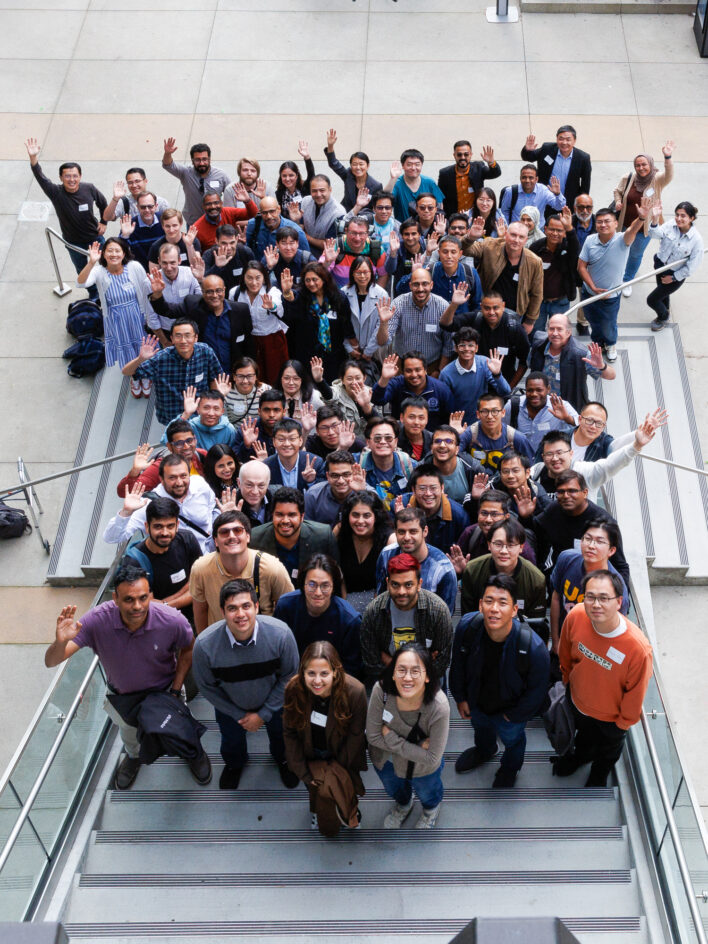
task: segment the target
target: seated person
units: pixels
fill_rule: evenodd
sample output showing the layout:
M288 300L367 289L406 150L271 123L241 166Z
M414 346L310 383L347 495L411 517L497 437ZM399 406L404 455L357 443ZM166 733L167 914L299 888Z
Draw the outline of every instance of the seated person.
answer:
M425 514L421 508L409 507L396 512L395 517L395 531L389 540L389 544L382 550L376 566L377 587L379 594L385 590L387 566L391 557L401 553L409 554L416 559L419 565L424 588L436 594L446 603L451 614L454 612L457 593L457 578L454 568L444 553L437 548L427 543L428 532Z
M273 429L273 445L276 453L262 460L270 471L272 485L285 486L304 492L316 481L324 481L324 465L321 459L302 451L303 443L303 426L296 420L285 417Z
M372 681L378 679L396 651L407 643L417 642L429 652L437 673L442 679L449 666L453 631L450 613L442 600L433 592L424 589L420 562L410 554L398 551L385 562L385 588L367 607L363 614L360 631L361 652L367 679Z
M516 451L527 456L530 460L534 458L534 453L527 439L519 431L504 423L504 399L495 393L485 393L480 396L477 409L477 421L463 431L460 440L460 452L468 452L475 458L490 472L497 470L502 453L506 448L511 447Z
M577 421L577 413L571 404L551 392L550 378L538 371L532 371L527 375L525 383L525 395L514 394L505 407L505 421L525 436L535 453L539 450L544 434L552 430L571 431Z
M418 462L429 452L432 441L432 433L427 429L428 409L426 401L422 398L411 398L404 400L401 406L401 415L400 430L398 440L398 448L409 455Z
M488 545L490 553L476 558L467 564L461 580L461 614L479 611L479 602L490 576L497 574L504 574L515 579L518 595L519 617L542 618L546 613L546 586L544 574L535 566L520 555L526 539L526 532L520 523L512 517L490 529Z
M451 500L463 504L474 486L475 476L484 473L482 465L474 458L459 452L460 434L452 425L445 424L440 426L433 432L430 453L424 457L424 463L433 465L442 475L445 493Z
M259 370L256 361L250 357L240 357L233 363L231 372L232 382L229 389L225 396L225 406L227 417L234 426L238 426L244 419L257 419L260 394L269 389L267 385L259 381Z
M291 580L297 579L305 564L315 553L327 554L336 560L338 556L338 548L331 529L325 525L304 520L304 495L293 487L280 487L273 496L273 510L271 522L257 527L252 531L251 542L253 549L264 551L278 558L285 568Z
M342 408L337 404L326 404L317 410L315 426L314 430L307 438L305 446L306 450L324 460L329 453L340 450L351 451L358 454L364 449L366 444L364 439L355 435L354 424L346 419Z
M367 448L359 455L359 462L366 478L367 485L379 495L388 511L397 496L405 493L408 489L408 479L417 463L405 453L395 447L399 429L398 423L394 420L377 417L367 425Z
M481 396L488 393L490 389L498 394L503 406L504 398L511 394L511 390L501 373L503 356L491 351L492 356L488 358L477 354L479 334L473 328L462 328L453 335L457 359L443 368L440 374L440 379L449 388L453 402L458 410L462 412L465 423L472 423Z
M357 490L348 496L341 509L340 522L334 529L337 541L348 601L360 613L376 594L376 567L379 555L386 545L392 530L391 518L377 494L369 490Z
M327 641L333 645L340 657L345 669L350 675L357 676L361 673L361 661L359 636L361 617L342 597L342 576L340 568L332 558L322 554L315 554L306 563L298 580L299 589L283 595L278 602L273 616L289 626L295 637L301 655L312 642Z
M184 409L181 415L175 418L188 422L196 437L198 447L206 451L216 444L223 444L233 447L237 437L236 430L224 414L225 408L225 400L223 394L217 390L210 390L197 394L194 387L188 387L184 394ZM163 441L166 441L166 434L163 434Z
M381 375L377 382L372 388L372 402L379 407L390 403L391 415L396 419L400 419L402 403L409 398L424 398L428 407L428 419L426 428L432 432L442 423L446 423L454 406L450 388L440 380L429 375L426 370L425 360L419 351L408 351L400 359L400 374L398 370L399 358L395 355L389 355L383 361Z
M424 512L428 534L426 540L429 545L437 548L447 554L453 544L457 544L462 533L469 523L469 519L462 505L445 495L443 474L433 466L425 464L417 467L411 476L408 483L411 492L401 498L402 505L419 508Z
M366 488L365 480L351 453L343 450L337 450L328 454L324 463L326 481L315 482L305 491L305 519L328 525L332 527L339 522L342 508L348 497L354 492Z

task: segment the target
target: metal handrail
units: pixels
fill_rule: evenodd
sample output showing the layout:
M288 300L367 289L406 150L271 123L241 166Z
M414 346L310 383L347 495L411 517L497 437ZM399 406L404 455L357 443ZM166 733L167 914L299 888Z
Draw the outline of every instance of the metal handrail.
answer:
M56 295L62 297L71 292L73 288L65 285L59 268L52 241L52 237L56 238L69 249L89 257L89 252L83 248L70 243L61 236L57 231L50 227L45 227L45 233L51 257L57 278L58 284L53 290Z
M638 458L645 459L693 473L705 476L708 476L708 471L694 467L684 465L664 458L642 453Z
M82 465L69 468L13 487L0 489L0 499L24 491L37 485L41 484L83 471L107 464L114 461L130 457L135 455L135 448L126 452L99 459ZM161 442L149 446L153 450L166 446Z

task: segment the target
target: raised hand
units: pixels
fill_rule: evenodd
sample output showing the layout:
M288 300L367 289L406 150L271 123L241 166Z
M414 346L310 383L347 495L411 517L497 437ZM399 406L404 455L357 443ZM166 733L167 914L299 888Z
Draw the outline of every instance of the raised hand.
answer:
M647 417L645 421L657 429L666 425L668 421L668 412L665 410L660 408L647 415Z
M129 238L135 230L136 226L136 223L131 221L130 214L125 213L121 218L120 225L120 235L124 238Z
M635 436L634 445L635 449L640 450L649 443L653 439L658 428L667 422L668 416L664 413L662 416L662 411L655 411L654 414L647 414L644 421L635 431ZM659 413L661 421L659 425L655 425L655 419Z
M194 414L197 410L198 403L200 398L198 397L196 386L188 386L187 388L183 393L183 397L184 413L190 416Z
M327 266L332 266L336 261L338 253L337 248L336 240L332 238L324 240L323 253L324 261Z
M267 446L260 440L256 439L252 446L252 458L261 461L265 461L268 457L268 453Z
M474 477L471 492L471 497L475 499L479 499L487 488L489 484L489 475L486 473L477 473Z
M302 221L303 217L302 209L300 203L295 202L291 202L288 207L288 215L291 220L298 223Z
M126 192L126 185L124 180L120 179L114 183L113 190L113 195L116 200L120 200L125 196Z
M101 254L101 246L97 240L89 246L88 251L88 259L91 264L94 265L99 261Z
M583 362L588 364L595 369L602 370L604 363L602 351L600 345L594 342L591 342L588 347L588 357L582 358Z
M34 163L41 151L41 146L36 138L28 138L25 142L25 146L30 160Z
M553 416L571 426L575 425L572 415L568 412L564 402L561 396L555 393L551 393L549 397L549 410Z
M517 506L518 513L520 518L529 518L534 514L537 503L536 498L527 484L519 487L512 493Z
M351 384L351 388L354 401L363 409L371 403L371 397L372 393L371 388L364 383L359 381L357 381Z
M484 235L485 221L483 217L479 216L473 220L471 225L468 230L467 235L469 239L476 240L482 238Z
M310 454L306 452L306 464L302 472L302 478L310 485L315 479L317 475L317 471L314 465L314 457Z
M265 180L261 178L258 178L255 185L253 189L254 194L259 200L264 198L267 193L267 184Z
M168 137L166 140L165 138L163 143L164 151L164 155L171 157L177 150L176 141L174 137Z
M537 150L537 140L534 134L529 134L526 139L525 149L530 150Z
M339 449L349 450L354 443L356 438L355 426L353 421L343 420L342 419L340 427Z
M196 280L201 283L205 275L205 263L200 253L194 252L190 265L190 269Z
M148 504L149 500L142 497L147 489L145 485L140 482L136 482L131 489L126 489L126 493L120 515L122 517L129 517L136 511Z
M151 293L158 297L162 294L165 288L165 282L161 269L156 269L156 270L148 272L148 277L151 287Z
M556 196L560 195L561 190L560 185L560 179L552 175L549 182L549 190Z
M402 173L402 164L398 161L393 161L390 166L390 175L391 179L397 179Z
M291 294L293 288L294 280L290 271L287 267L281 273L280 279L281 289L284 296Z
M193 246L197 235L197 228L194 224L190 226L186 233L181 236L187 246Z
M392 230L389 236L389 255L393 256L397 255L400 248L400 238L398 234L395 230Z
M303 431L305 437L313 430L316 424L316 410L312 403L302 403L300 421Z
M214 381L214 388L225 397L227 396L231 389L231 382L228 373L219 373Z
M429 258L438 248L438 244L439 238L437 233L435 230L431 230L426 240L426 254Z
M377 311L381 324L387 324L391 319L395 313L395 307L391 306L390 300L387 296L386 298L380 298L376 305Z
M277 246L266 246L264 250L264 256L267 268L272 271L279 259L279 251Z
M667 159L671 157L675 148L675 142L672 140L667 140L665 144L662 148L662 153L665 159Z
M654 224L658 223L660 217L661 217L663 209L660 200L652 205L652 223Z
M451 298L451 304L458 306L464 305L468 301L470 293L469 286L467 281L456 283Z
M491 372L494 376L500 376L504 355L499 352L498 349L490 349L490 352L488 356L488 365Z
M157 353L160 348L160 344L158 340L155 336L144 336L142 339L141 345L138 356L141 363L142 363L150 359Z
M304 160L308 160L310 157L310 151L308 142L305 140L299 140L297 152Z
M324 374L323 367L323 363L321 357L313 356L310 360L310 370L313 381L316 383L322 382Z
M482 147L481 152L481 156L483 161L490 165L494 164L495 162L494 150L492 146L487 145Z
M221 500L217 497L215 500L216 505L220 513L228 511L241 511L243 506L243 499L237 500L239 490L235 487L227 487L222 490Z
M503 237L506 233L508 228L506 221L501 214L497 217L496 224L496 229L498 238Z
M255 417L248 417L241 422L240 427L242 434L245 449L251 449L258 439L259 433L257 427L257 421Z
M450 552L446 555L455 569L457 576L461 576L464 572L466 567L470 560L470 554L464 555L459 545L453 544L450 548Z
M63 607L56 621L56 641L61 644L65 644L73 640L78 634L81 628L81 622L75 621L75 617L77 609L76 605L68 605Z
M572 212L569 206L566 204L562 209L560 213L562 223L566 232L570 232L573 227L572 216Z
M244 185L241 181L238 181L233 184L233 191L235 199L246 204L250 200L250 196Z
M153 450L149 444L145 443L138 446L134 455L132 467L130 471L132 477L137 477L148 468L151 462L153 454Z
M464 410L454 411L450 414L450 425L457 430L457 432L461 434L467 427L467 423L464 422Z
M398 363L399 363L397 355L391 354L383 358L381 374L381 379L387 381L387 382L397 376L399 370Z
M444 213L441 212L436 214L434 224L434 230L436 234L440 237L444 236L447 230L447 222L446 217Z
M261 300L262 306L266 311L271 311L276 308L275 302L269 293L266 293L261 296Z
M650 214L653 206L653 201L651 197L642 197L639 205L637 205L637 214L641 220L646 220Z
M365 186L357 191L357 195L355 203L355 210L362 209L369 204L371 197L370 191Z
M401 511L402 511L404 507L403 503L403 499L401 495L395 497L392 510L394 514L396 514Z
M352 467L352 474L351 483L352 489L358 491L366 489L366 476L364 471L359 463L355 463Z
M337 134L335 128L330 128L327 132L326 136L327 142L327 151L333 151L337 140Z

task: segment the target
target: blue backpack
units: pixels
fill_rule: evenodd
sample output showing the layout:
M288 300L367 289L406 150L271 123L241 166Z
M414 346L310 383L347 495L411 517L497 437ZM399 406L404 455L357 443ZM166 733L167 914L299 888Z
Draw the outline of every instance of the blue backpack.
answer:
M82 299L69 304L66 325L66 331L78 340L86 337L97 338L102 337L104 330L101 308L94 302L88 299Z
M105 352L103 340L89 336L80 338L77 342L63 352L63 358L71 360L66 370L71 377L81 377L96 374L105 364Z

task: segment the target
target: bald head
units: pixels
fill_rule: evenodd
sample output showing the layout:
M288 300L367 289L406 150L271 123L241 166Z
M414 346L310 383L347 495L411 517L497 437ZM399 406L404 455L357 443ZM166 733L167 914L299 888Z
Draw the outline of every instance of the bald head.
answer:
M505 244L508 256L519 258L528 238L528 229L522 222L515 222L508 225L505 235Z
M225 295L225 284L222 278L216 275L212 275L204 278L202 282L202 293L204 301L208 308L218 313L222 311Z
M410 279L410 287L414 302L418 308L422 308L427 302L432 292L433 283L431 274L424 268L418 267L413 270Z
M256 460L251 460L241 466L238 477L238 486L244 501L254 508L258 508L267 491L270 481L270 470L263 462Z
M260 201L259 210L261 216L267 228L271 230L275 230L280 226L281 220L281 213L279 204L275 198L266 196Z
M572 330L570 320L566 314L556 314L549 318L547 326L547 332L551 351L555 354L567 343L572 334Z

